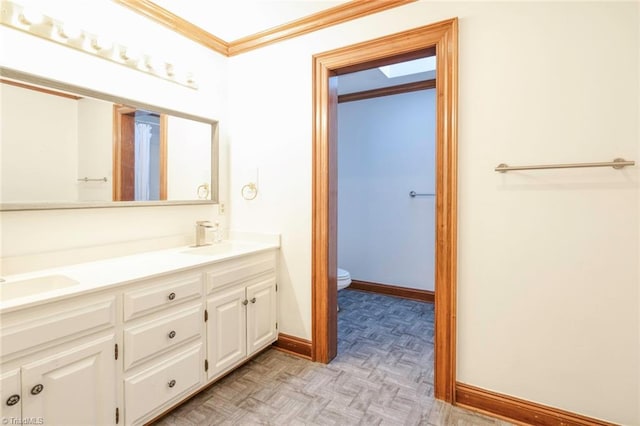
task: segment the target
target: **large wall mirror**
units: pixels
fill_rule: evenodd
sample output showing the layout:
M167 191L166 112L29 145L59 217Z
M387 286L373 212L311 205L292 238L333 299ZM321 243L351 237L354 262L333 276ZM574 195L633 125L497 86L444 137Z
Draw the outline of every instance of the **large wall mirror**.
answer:
M5 68L0 68L0 111L1 123L0 146L0 201L2 210L18 210L216 203L218 195L218 122L61 83Z

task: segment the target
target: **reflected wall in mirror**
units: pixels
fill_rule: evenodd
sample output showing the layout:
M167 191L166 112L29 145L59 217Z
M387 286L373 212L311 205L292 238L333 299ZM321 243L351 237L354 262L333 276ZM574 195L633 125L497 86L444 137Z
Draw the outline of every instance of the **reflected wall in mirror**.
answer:
M105 206L210 203L217 202L217 125L214 121L130 101L29 76L21 81L14 77L23 73L0 69L1 124L0 145L0 201L4 210L99 207Z

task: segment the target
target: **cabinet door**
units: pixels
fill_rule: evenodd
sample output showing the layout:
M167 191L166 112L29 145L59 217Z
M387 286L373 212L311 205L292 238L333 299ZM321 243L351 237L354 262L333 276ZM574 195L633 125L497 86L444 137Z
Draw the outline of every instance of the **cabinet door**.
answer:
M23 366L22 371L22 416L28 418L42 418L46 424L66 425L81 424L92 425L111 424L115 423L116 394L116 361L114 357L115 336L112 334L81 345L70 345L51 356Z
M207 307L209 317L207 328L208 338L207 349L209 364L208 378L210 379L217 376L246 357L246 303L244 287L221 291L208 298Z
M21 411L21 400L20 369L15 369L6 372L0 375L0 417L8 422L12 419L18 419L22 418Z
M276 318L276 301L275 278L271 277L260 282L247 287L247 299L249 300L247 312L247 334L248 356L262 349L273 342L277 339Z

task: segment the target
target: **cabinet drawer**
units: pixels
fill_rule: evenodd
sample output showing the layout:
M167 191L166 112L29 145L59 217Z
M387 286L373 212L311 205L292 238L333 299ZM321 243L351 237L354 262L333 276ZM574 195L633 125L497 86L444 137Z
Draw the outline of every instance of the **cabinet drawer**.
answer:
M126 321L175 304L200 297L202 293L202 274L198 273L187 274L168 278L149 286L125 292L123 297L124 301L124 320Z
M54 308L35 308L31 310L25 310L13 316L9 315L2 319L3 324L0 338L2 342L0 353L2 357L19 352L26 349L49 343L72 336L75 338L87 333L115 326L115 296L100 301L86 302L79 298L75 305L82 305L82 308L73 308L71 304L59 305Z
M126 413L125 411L126 424L131 424L136 422L153 411L157 414L166 408L166 404L191 390L197 388L201 382L201 372L203 368L202 357L202 345L198 344L172 357L167 361L159 363L148 369L134 376L125 379L124 389Z
M124 347L126 348L124 356L124 368L128 369L149 358L172 348L191 339L198 338L202 335L203 317L199 304L161 318L152 320L137 326L126 328L124 332Z
M208 292L230 285L240 283L250 278L265 274L275 274L276 267L275 260L275 253L269 252L258 255L232 260L218 264L214 268L206 273L207 288Z

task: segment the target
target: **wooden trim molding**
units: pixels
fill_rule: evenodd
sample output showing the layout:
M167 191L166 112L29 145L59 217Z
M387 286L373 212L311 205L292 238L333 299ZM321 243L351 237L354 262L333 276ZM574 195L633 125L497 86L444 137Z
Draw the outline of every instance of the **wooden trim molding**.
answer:
M313 78L313 136L312 205L312 361L327 363L337 355L337 77L331 77L332 70L322 62L321 57L314 57Z
M301 357L307 359L311 359L312 348L311 341L294 336L289 335L281 333L279 333L277 341L272 345L275 349Z
M120 201L122 197L122 166L122 158L121 154L122 146L122 135L121 130L123 121L122 116L126 114L130 114L135 112L135 108L119 104L113 104L113 149L112 168L113 172L112 183L112 197L113 201Z
M353 280L349 288L355 290L377 293L414 300L433 303L435 300L435 293L431 291L397 286L358 280Z
M167 179L168 161L168 114L160 114L159 151L159 200L167 200L167 191L168 185Z
M436 80L434 79L409 83L370 90L339 95L338 98L338 103L349 102L363 100L372 98L388 96L429 89L434 89L436 86Z
M251 35L229 42L229 56L232 56L305 34L348 21L416 1L417 0L386 0L382 1L376 0L353 0L294 21Z
M313 59L312 216L312 360L328 363L335 355L337 336L334 328L336 319L336 265L337 241L336 134L335 130L337 101L334 91L335 75L346 69L362 67L382 60L423 52L435 47L437 59L436 114L436 257L435 280L435 397L449 402L453 401L455 386L456 322L457 222L457 95L458 67L457 18L445 21L315 55Z
M351 20L416 1L417 0L354 0L258 33L246 36L231 42L221 39L188 21L161 7L149 0L113 0L116 2L202 45L227 56L232 56L315 31Z
M127 7L140 14L204 46L224 55L228 55L229 44L225 41L184 19L161 7L149 0L114 0L115 2Z
M615 426L611 423L570 412L487 390L466 384L457 382L455 392L455 403L460 406L521 423L539 426Z
M83 97L75 95L44 88L32 85L5 79L0 79L0 83L35 91L56 96L57 96L74 100L79 100Z

